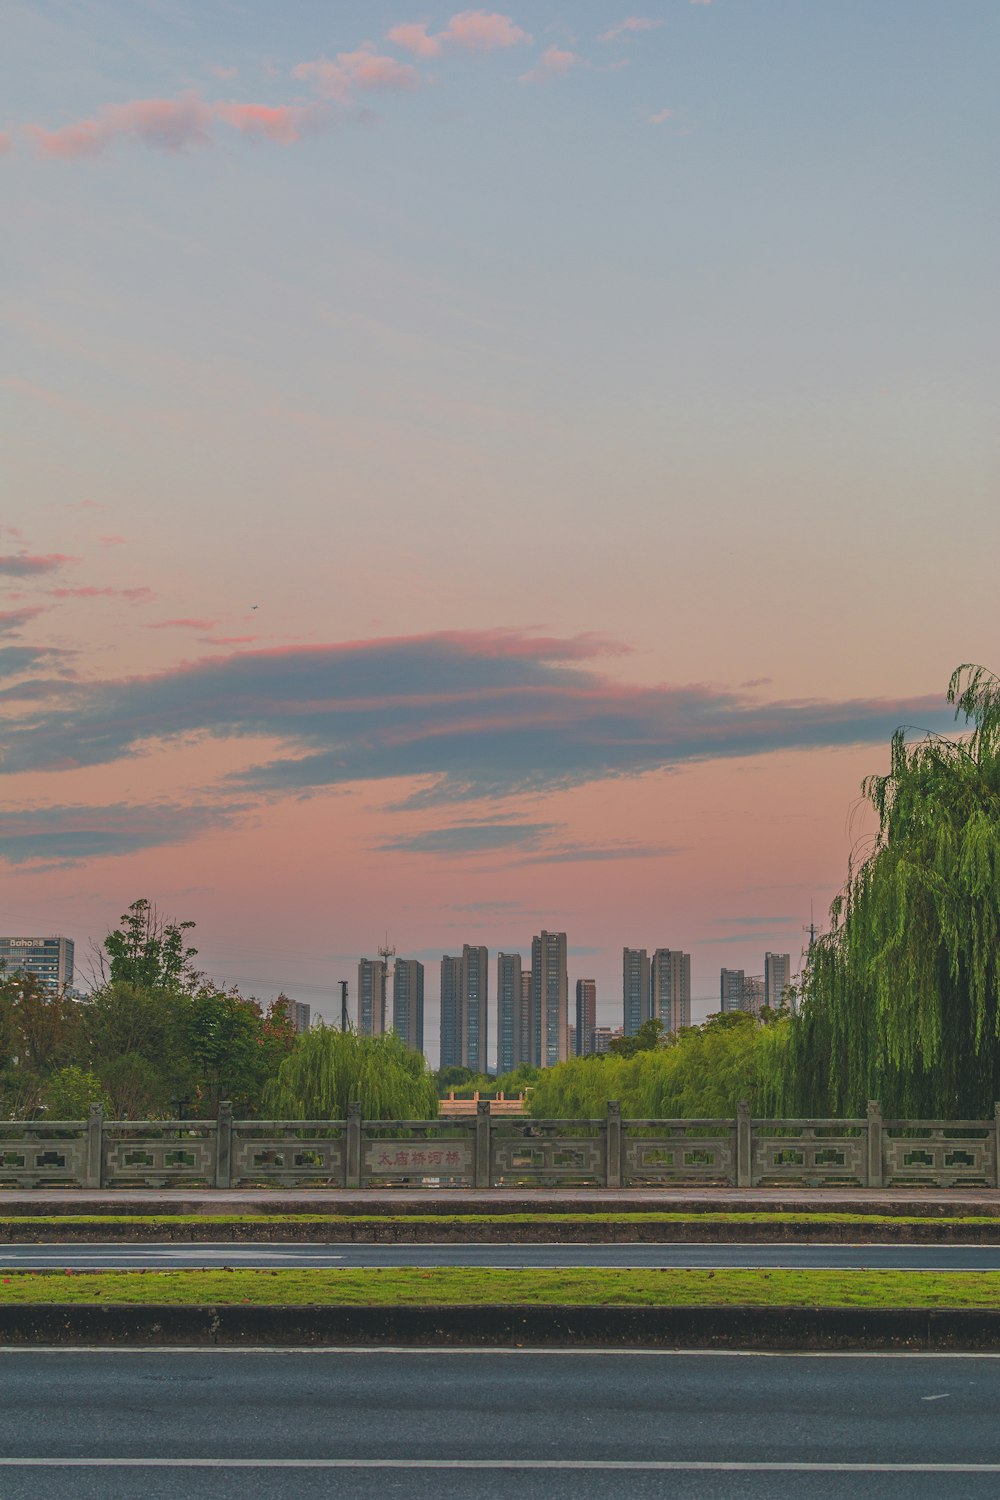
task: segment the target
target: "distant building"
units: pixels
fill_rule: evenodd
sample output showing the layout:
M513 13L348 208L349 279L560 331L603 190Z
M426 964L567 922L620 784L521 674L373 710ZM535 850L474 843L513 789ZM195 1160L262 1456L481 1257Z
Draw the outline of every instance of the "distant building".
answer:
M496 1013L497 1019L497 1074L501 1075L512 1071L515 1066L519 1028L521 992L522 959L520 953L508 953L501 951L497 957Z
M592 979L577 980L576 988L575 1054L581 1056L590 1056L594 1049L594 1032L596 1025L596 981Z
M764 971L764 1003L772 1009L779 1009L785 1000L786 992L792 984L791 959L790 954L778 954L766 951Z
M625 1036L633 1036L650 1016L650 964L647 949L633 949L626 947L623 951L623 1028Z
M42 937L0 937L0 974L10 975L16 972L31 974L47 989L53 992L72 989L74 973L74 940L62 936Z
M670 1033L691 1025L691 956L683 951L660 948L653 953L650 974L650 1016L661 1021L665 1032Z
M393 1029L412 1051L422 1053L424 1037L424 965L418 960L397 958L394 965L392 990L393 1000Z
M565 932L543 932L532 939L532 1020L534 1028L534 1055L531 1060L536 1066L549 1067L566 1060L568 1053L568 1000L567 937Z
M311 1022L311 1008L309 1004L293 1000L289 1000L288 1005L288 1018L296 1034L306 1033L310 1028Z
M720 1010L725 1013L744 1009L745 971L721 968L721 979Z
M445 955L441 961L441 1038L440 1067L459 1065L481 1073L487 1072L488 1003L488 949L483 946L465 944L461 957Z
M386 1029L386 990L387 972L385 958L373 960L362 958L358 966L358 1032L367 1036L383 1035Z
M574 1023L570 1022L567 1027L568 1047L568 1055L571 1057L577 1055L577 1029Z
M593 1031L593 1052L600 1055L607 1054L610 1050L611 1041L622 1034L621 1028L614 1030L609 1027L595 1027Z

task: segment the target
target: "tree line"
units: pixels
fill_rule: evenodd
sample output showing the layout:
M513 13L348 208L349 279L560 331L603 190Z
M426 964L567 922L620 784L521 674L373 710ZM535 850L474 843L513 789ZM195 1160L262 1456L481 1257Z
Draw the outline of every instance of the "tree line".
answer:
M433 1118L440 1093L530 1089L530 1110L537 1117L589 1118L601 1115L612 1098L633 1118L732 1116L741 1099L760 1117L857 1117L877 1098L887 1118L989 1118L1000 1095L1000 680L981 667L963 666L952 675L947 696L965 727L954 737L932 734L910 744L901 730L892 739L889 772L866 779L861 790L878 818L871 852L850 868L844 889L832 906L830 931L810 951L793 1011L715 1015L706 1024L664 1037L655 1021L608 1054L496 1078L445 1068L437 1075L395 1035L373 1038L320 1026L297 1038L284 995L265 1007L234 989L220 989L195 969L188 922L164 922L148 900L135 901L101 945L99 982L84 1004L51 992L27 974L0 974L0 1109L7 1118L80 1119L93 1101L117 1118L210 1117L225 1098L242 1117L341 1119L355 1100L369 1119Z
M540 1117L596 1117L616 1098L631 1118L731 1117L742 1099L759 1118L862 1117L870 1099L878 1099L887 1118L989 1119L1000 1096L1000 679L980 667L965 664L952 675L946 696L965 726L954 738L932 733L911 744L900 729L891 742L889 772L866 779L861 792L878 817L878 829L869 853L849 869L845 887L832 906L830 929L810 951L793 1012L716 1015L704 1025L663 1037L656 1022L603 1058L573 1059L540 1075L531 1092L532 1113Z

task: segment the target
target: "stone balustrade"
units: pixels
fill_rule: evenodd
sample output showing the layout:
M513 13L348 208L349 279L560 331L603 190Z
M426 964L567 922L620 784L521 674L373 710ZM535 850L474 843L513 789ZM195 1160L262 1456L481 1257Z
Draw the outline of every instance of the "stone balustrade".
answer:
M275 1187L577 1188L772 1187L1000 1187L1000 1104L991 1121L883 1120L877 1102L857 1119L757 1119L741 1104L734 1119L623 1119L618 1103L609 1102L606 1117L574 1121L491 1114L489 1100L479 1100L475 1116L443 1116L433 1120L368 1121L353 1105L346 1121L233 1120L231 1105L222 1104L217 1120L112 1121L95 1105L86 1121L10 1121L0 1123L0 1188L216 1187L220 1188Z

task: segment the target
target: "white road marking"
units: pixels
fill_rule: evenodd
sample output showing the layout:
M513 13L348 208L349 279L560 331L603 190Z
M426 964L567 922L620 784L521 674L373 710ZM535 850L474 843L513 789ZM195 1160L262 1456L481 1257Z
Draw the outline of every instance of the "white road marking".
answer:
M46 1457L2 1458L0 1468L167 1468L248 1469L348 1469L518 1471L526 1470L699 1472L718 1473L925 1473L1000 1474L1000 1464L910 1462L900 1463L801 1462L793 1461L573 1460L410 1458L279 1458L101 1457L87 1458Z
M920 1399L926 1402L938 1401L943 1399L947 1399L950 1397L950 1393L940 1393L942 1394L937 1394L926 1396Z
M1000 1353L985 1351L914 1351L910 1350L772 1351L672 1347L664 1348L610 1348L601 1346L573 1348L538 1346L502 1346L320 1345L298 1346L158 1345L145 1343L141 1345L0 1345L0 1357L22 1355L66 1355L136 1356L195 1355L217 1357L357 1356L367 1358L404 1355L412 1357L471 1356L480 1361L489 1357L514 1358L530 1357L563 1358L695 1358L706 1359L935 1360L1000 1361Z

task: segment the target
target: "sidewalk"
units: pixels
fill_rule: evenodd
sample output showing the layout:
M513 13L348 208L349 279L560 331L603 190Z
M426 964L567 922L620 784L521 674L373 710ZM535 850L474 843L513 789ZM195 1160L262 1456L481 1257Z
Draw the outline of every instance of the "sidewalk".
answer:
M119 1189L96 1192L80 1189L0 1190L0 1216L63 1214L261 1214L326 1213L340 1215L558 1213L591 1214L664 1212L697 1214L708 1212L756 1212L957 1215L1000 1215L1000 1190L994 1188L796 1189L683 1188L679 1189L557 1189L423 1190L258 1189Z

